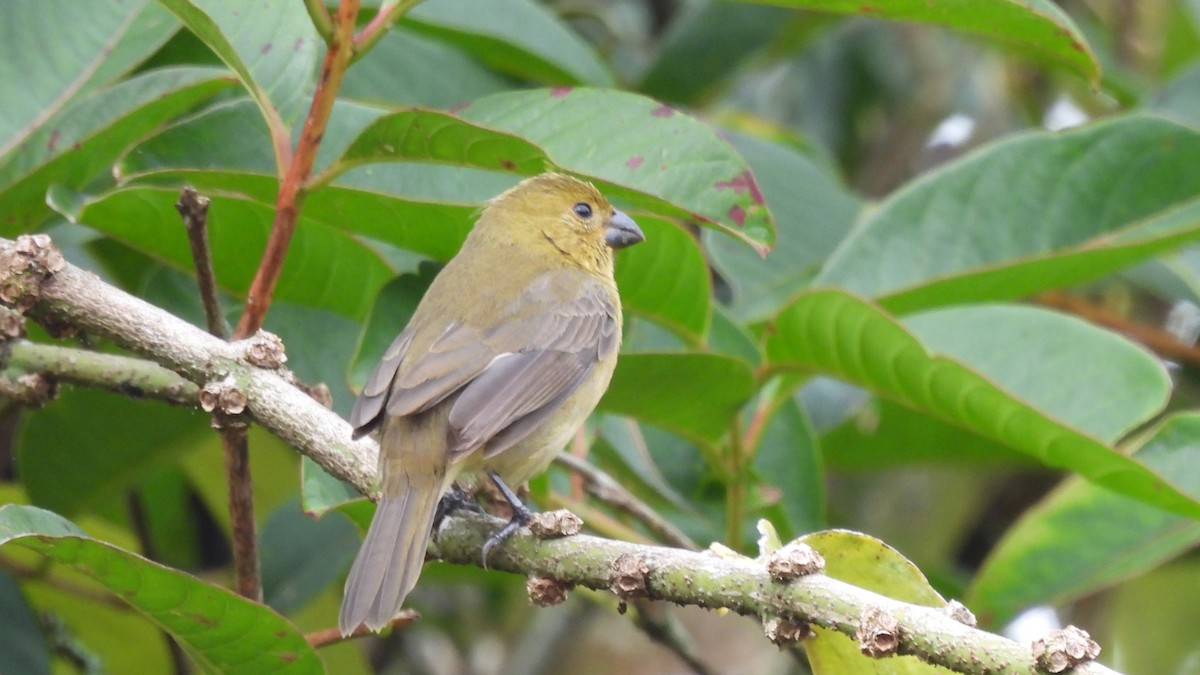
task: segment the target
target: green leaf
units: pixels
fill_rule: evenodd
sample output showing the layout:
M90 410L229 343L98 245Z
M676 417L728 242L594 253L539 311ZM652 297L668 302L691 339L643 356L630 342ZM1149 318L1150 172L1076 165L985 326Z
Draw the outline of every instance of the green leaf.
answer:
M979 0L969 3L933 3L926 0L894 0L864 3L856 0L749 0L755 2L810 10L863 15L874 18L930 23L972 34L1013 46L1018 53L1070 70L1096 84L1100 76L1100 68L1095 56L1079 29L1066 14L1050 0Z
M1161 362L1149 352L1118 335L1070 316L1035 307L1016 305L984 305L938 310L907 317L903 324L932 352L943 354L971 367L1006 391L1056 420L1107 442L1114 442L1152 418L1164 408L1171 394L1171 382Z
M919 569L897 551L878 539L860 533L843 530L830 530L801 537L798 541L810 545L823 556L826 562L825 575L903 602L932 607L945 606L945 601L931 586ZM844 635L827 629L814 627L815 637L806 639L804 644L814 675L840 675L846 673L869 675L919 675L949 673L946 669L928 664L908 655L884 659L875 659L863 655L857 643Z
M1001 625L1025 607L1035 604L1062 604L1150 570L1194 547L1200 540L1200 523L1096 487L1079 479L1070 479L1021 517L990 554L971 587L970 604L988 624ZM1200 449L1200 415L1192 413L1170 417L1151 432L1133 458L1161 474L1170 476L1173 482L1191 494L1200 494L1200 468L1195 461Z
M60 394L53 404L28 415L18 438L16 451L23 481L33 503L68 514L78 513L134 483L160 462L192 446L197 440L210 434L207 416L194 411L171 407L156 401L134 400L108 392L85 389L71 389Z
M0 108L0 159L19 146L84 88L143 10L146 0L117 3L88 3L81 5L71 0L7 0L0 11L0 43L6 46L0 61L0 99L6 103ZM71 30L63 30L63 17L71 17Z
M586 84L596 86L611 86L614 81L606 66L583 39L558 19L545 5L527 0L507 0L502 11L497 11L492 0L439 0L418 5L408 12L401 25L458 46L496 70L545 84Z
M774 241L773 224L753 176L743 160L705 125L673 109L637 95L617 91L560 88L499 94L476 101L453 115L436 111L409 109L381 117L366 128L328 172L332 175L368 162L424 161L533 175L553 166L596 180L606 194L663 215L698 220L764 250Z
M221 0L159 0L170 10L233 71L256 102L269 126L277 131L288 128L302 112L308 101L316 70L317 59L324 46L301 3L279 2L240 3Z
M80 98L45 123L19 147L0 161L0 231L6 236L33 229L53 213L46 203L46 190L53 184L79 190L110 169L114 160L135 140L158 126L231 85L221 70L207 68L178 68L152 71Z
M884 306L901 313L938 305L1020 297L1042 290L1094 279L1200 236L1200 176L1189 169L1200 159L1200 133L1174 123L1147 115L1117 118L1061 134L1033 133L1003 141L925 176L892 195L858 227L828 261L815 283L841 286L862 295L878 297Z
M275 298L359 319L365 316L375 292L393 273L380 256L355 238L301 214L275 294ZM115 190L87 203L75 219L181 270L191 270L191 252L174 206L178 198L178 190L140 186ZM209 215L209 231L214 265L221 288L238 296L244 295L259 263L254 252L263 251L273 218L273 206L234 196L212 194Z
M160 565L106 543L90 538L72 523L53 513L34 507L8 504L0 507L0 545L16 545L37 551L98 581L172 635L206 673L323 673L320 659L296 629L270 609L178 571Z
M821 266L846 235L862 207L862 201L847 189L825 166L794 148L766 140L726 131L732 145L745 159L756 176L778 231L775 248L764 257L713 231L704 231L703 242L723 280L729 285L733 295L729 310L734 317L744 322L761 321L773 314L816 275Z
M1026 453L1049 466L1075 471L1097 484L1114 491L1181 514L1200 516L1200 502L1141 464L1106 447L1103 443L1050 417L1007 392L973 370L948 357L933 354L912 335L879 309L840 291L823 290L802 294L776 317L767 340L768 360L778 370L827 373Z
M675 224L655 217L638 214L636 220L646 236L646 242L619 252L615 257L615 274L624 310L641 315L668 328L693 345L700 344L708 330L711 313L711 282L707 264L694 237Z
M669 354L622 353L619 358L613 379L598 408L605 411L626 415L673 432L703 446L712 447L724 436L737 412L753 393L754 377L750 366L742 360L720 355L699 353Z

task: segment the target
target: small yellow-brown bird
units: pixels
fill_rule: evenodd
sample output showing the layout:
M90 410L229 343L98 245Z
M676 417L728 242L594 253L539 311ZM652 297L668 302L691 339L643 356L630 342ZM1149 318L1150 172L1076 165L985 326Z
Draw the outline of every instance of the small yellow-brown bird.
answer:
M461 472L487 475L514 505L514 520L490 539L484 553L528 520L529 512L504 484L518 485L544 470L594 408L609 383L616 362L622 327L621 307L613 274L613 250L641 242L645 237L630 217L614 209L593 185L566 175L547 173L526 180L490 201L460 251L434 280L404 331L396 338L369 379L350 416L356 437L379 430L382 497L364 542L348 576L338 624L344 636L363 624L376 632L391 621L418 579L440 499Z

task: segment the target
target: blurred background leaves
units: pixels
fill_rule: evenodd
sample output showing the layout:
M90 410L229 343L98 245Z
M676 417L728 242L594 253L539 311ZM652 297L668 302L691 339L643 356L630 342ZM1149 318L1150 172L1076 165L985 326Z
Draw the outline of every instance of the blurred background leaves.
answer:
M648 242L619 255L618 275L628 319L619 371L598 413L570 451L605 471L702 547L714 541L751 554L762 517L788 539L834 526L866 532L872 542L820 533L830 546L908 557L941 596L962 598L993 631L1037 605L1099 637L1106 662L1128 673L1194 673L1198 644L1185 636L1147 626L1194 626L1200 480L1196 334L1200 333L1200 135L1200 5L1190 0L981 0L977 3L664 0L426 0L346 73L266 327L285 339L290 366L303 381L327 383L343 416L365 375L465 235L481 202L527 175L555 167L589 177L641 222ZM519 578L431 564L411 601L424 620L387 638L309 650L301 634L333 624L343 576L371 507L265 432L252 433L252 461L269 609L227 595L231 555L219 446L201 412L65 386L56 401L34 412L3 401L0 444L0 673L179 671L168 634L200 670L264 672L263 654L287 653L282 669L303 672L670 672L683 666L610 609L614 599L584 591L550 611L528 608ZM235 318L270 230L282 144L294 137L315 85L323 44L300 2L7 0L0 20L0 235L49 231L71 262L200 325L188 246L172 204L185 183L213 199L210 227L218 283ZM805 673L810 665L768 649L753 621L684 610L677 615L713 672ZM589 497L570 472L558 466L530 486L537 502L589 508L602 535L656 537L644 524ZM848 672L830 656L813 659L816 672ZM123 592L150 620L105 599ZM858 562L845 575L867 579L870 562Z

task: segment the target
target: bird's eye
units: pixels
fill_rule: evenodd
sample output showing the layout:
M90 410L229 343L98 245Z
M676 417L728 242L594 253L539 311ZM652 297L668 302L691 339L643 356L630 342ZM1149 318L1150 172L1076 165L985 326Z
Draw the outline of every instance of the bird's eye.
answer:
M588 203L580 202L574 205L572 209L575 214L581 218L586 219L590 218L592 215L592 208Z

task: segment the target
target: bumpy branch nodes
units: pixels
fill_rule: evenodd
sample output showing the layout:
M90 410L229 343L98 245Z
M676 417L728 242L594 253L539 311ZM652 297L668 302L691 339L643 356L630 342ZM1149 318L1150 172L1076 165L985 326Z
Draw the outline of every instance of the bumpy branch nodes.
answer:
M526 585L526 591L532 603L538 606L547 607L563 603L568 598L568 593L572 586L551 578L534 575L527 578Z
M623 599L646 594L649 578L650 568L647 562L637 554L626 553L617 557L613 562L610 577L610 588L614 594Z
M899 644L899 622L896 616L892 613L879 607L869 606L863 611L855 636L859 643L860 652L874 658L881 658L895 655Z
M7 243L0 247L0 299L21 311L31 308L39 300L41 283L65 267L65 261L58 249L53 244L49 236L44 234L21 235L14 243Z
M231 375L228 375L224 378L206 383L199 393L200 405L204 411L209 412L216 410L228 415L238 415L245 411L248 401L247 395L239 388Z
M942 609L945 613L953 619L967 626L973 627L977 626L977 619L973 613L967 607L957 600L951 599Z
M0 398L11 400L23 406L34 408L40 407L54 399L57 394L57 386L55 380L38 373L28 373L12 379L6 376L0 375Z
M569 536L579 533L583 524L582 518L565 509L559 509L554 511L535 513L530 519L528 526L534 535L542 539Z
M253 335L245 341L245 360L250 364L262 368L272 370L278 369L286 362L287 358L282 340L276 335L260 329Z
M26 333L25 320L23 314L12 308L0 306L0 341L25 337Z
M766 559L766 565L768 573L776 582L786 583L798 577L823 572L825 567L825 562L822 556L809 545L798 542L791 542L786 545L769 553Z
M763 622L764 634L771 642L782 649L790 646L813 635L811 624L805 621L795 620L777 616L772 616Z
M1099 644L1093 640L1087 632L1075 626L1069 626L1064 629L1050 632L1046 637L1034 641L1032 646L1033 654L1038 666L1050 673L1060 673L1096 659L1101 651Z

